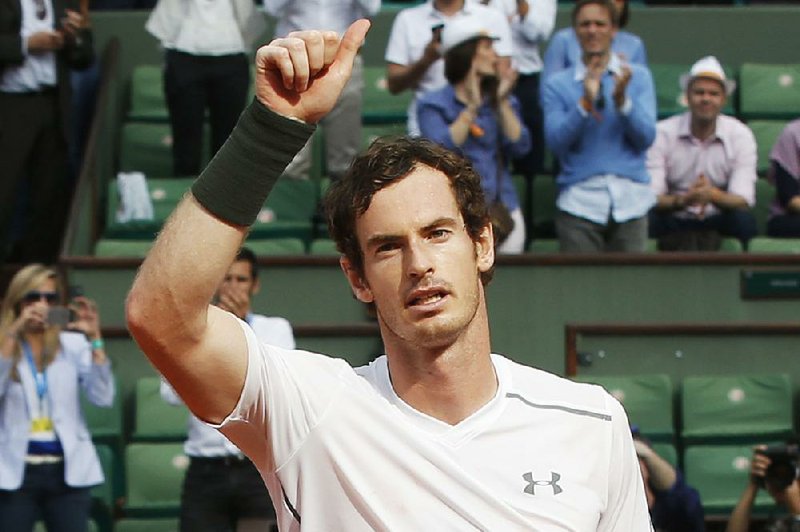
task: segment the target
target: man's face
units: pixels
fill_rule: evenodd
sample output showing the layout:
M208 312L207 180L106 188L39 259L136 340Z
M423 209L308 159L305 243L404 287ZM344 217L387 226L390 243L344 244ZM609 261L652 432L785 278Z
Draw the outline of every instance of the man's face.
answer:
M491 269L494 258L490 228L486 228L478 242L472 241L466 229L448 179L443 173L421 165L403 179L376 193L367 211L356 220L356 232L363 255L363 278L344 259L343 265L355 294L363 303L375 302L385 342L395 341L422 349L442 347L452 344L474 320L484 295L479 273Z
M604 55L610 51L612 41L617 30L613 27L611 15L607 9L601 5L597 4L589 4L582 7L575 17L575 32L584 55Z
M688 105L692 115L692 118L704 121L710 121L715 120L720 113L726 102L726 94L722 84L718 81L706 78L697 78L692 80L687 89L687 95Z
M251 266L248 261L243 260L233 262L219 287L215 300L215 304L221 308L230 312L243 319L250 310L250 304L251 296L258 291L259 286L257 280L253 278Z

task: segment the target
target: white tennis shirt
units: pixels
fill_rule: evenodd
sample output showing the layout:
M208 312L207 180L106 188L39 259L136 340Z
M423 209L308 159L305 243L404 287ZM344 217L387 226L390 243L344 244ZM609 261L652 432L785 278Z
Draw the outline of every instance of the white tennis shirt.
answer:
M650 521L641 478L626 416L620 404L600 387L576 383L492 354L499 385L495 398L454 427L415 410L397 397L391 385L385 356L364 367L353 369L345 361L307 352L286 350L258 343L252 331L245 325L249 359L246 380L238 405L221 426L222 432L251 458L263 476L275 506L281 531L518 531L651 531Z

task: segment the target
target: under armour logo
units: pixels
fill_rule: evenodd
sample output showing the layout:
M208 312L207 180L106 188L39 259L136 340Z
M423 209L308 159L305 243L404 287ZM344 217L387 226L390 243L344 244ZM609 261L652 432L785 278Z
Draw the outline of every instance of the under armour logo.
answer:
M523 475L523 479L529 483L524 489L524 492L535 496L535 491L537 486L550 486L553 490L553 495L557 495L564 490L558 485L561 475L555 472L551 472L551 480L537 480L533 479L533 472L528 472Z

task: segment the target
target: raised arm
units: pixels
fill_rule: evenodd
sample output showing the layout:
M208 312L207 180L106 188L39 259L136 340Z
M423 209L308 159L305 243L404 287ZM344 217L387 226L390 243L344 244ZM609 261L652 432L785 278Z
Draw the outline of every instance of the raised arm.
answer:
M353 22L340 42L334 32L302 31L274 41L258 50L256 57L256 100L247 108L230 137L171 216L139 271L126 303L127 321L132 335L150 360L181 396L195 415L209 422L220 422L233 410L243 387L247 363L247 346L241 327L235 317L209 303L276 179L313 131L313 127L333 106L350 75L353 61L369 27L367 20Z

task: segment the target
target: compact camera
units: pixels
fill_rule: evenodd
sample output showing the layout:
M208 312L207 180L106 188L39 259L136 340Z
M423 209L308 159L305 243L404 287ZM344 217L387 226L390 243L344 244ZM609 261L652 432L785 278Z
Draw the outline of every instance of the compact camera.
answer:
M798 477L798 462L800 458L800 445L794 442L769 445L763 449L757 449L756 452L770 458L770 464L765 474L764 481L776 489L783 490L792 484Z

